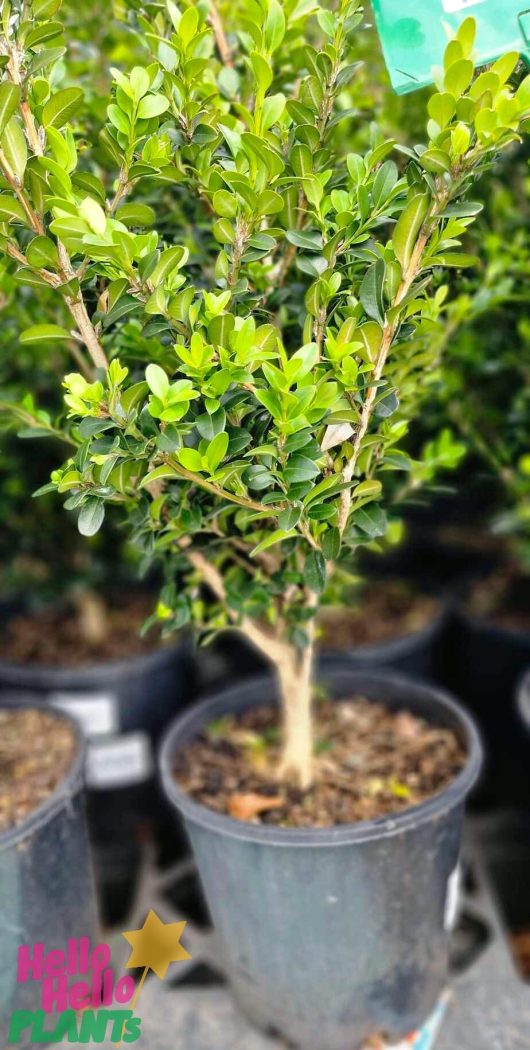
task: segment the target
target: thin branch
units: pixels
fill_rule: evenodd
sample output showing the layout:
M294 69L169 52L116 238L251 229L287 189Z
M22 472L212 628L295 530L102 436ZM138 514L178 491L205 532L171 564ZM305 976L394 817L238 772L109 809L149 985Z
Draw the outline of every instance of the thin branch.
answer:
M233 63L231 55L231 50L228 44L221 16L217 7L215 0L210 0L209 9L209 21L213 31L218 52L223 64L228 67L233 67Z
M184 553L192 565L200 574L207 585L218 600L223 603L234 626L245 634L252 643L259 650L271 661L278 663L285 659L286 652L291 648L246 616L240 619L236 611L231 609L227 603L227 595L223 577L217 568L199 551L185 549Z
M29 145L35 155L42 156L44 152L43 145L37 129L32 111L26 99L22 98L19 105L20 111L24 124ZM19 55L15 47L10 52L10 57L7 68L12 81L24 91L24 78L21 73L19 61Z
M91 381L93 377L91 369L84 357L76 341L75 337L74 337L66 343L68 351L77 365L80 371L87 380Z
M284 508L277 506L268 506L248 498L238 496L223 489L197 474L188 470L171 458L169 462L176 473L220 498L225 499L238 505L246 508L270 515L278 514Z
M89 317L83 297L80 291L77 296L73 296L66 294L62 295L69 310L77 325L82 340L86 347L95 367L100 369L107 370L108 366L108 360L96 334L94 327Z
M109 206L109 214L112 215L115 213L122 201L132 189L132 185L129 181L127 172L123 167L120 171L118 182L118 186L112 201Z
M77 325L82 340L86 347L95 367L100 369L107 370L108 366L107 358L88 313L81 289L74 295L67 292L62 292L63 298L69 310ZM72 266L70 258L66 249L59 240L57 244L60 262L65 281L71 281L77 277L76 272Z
M354 439L352 454L343 471L343 482L351 482L356 468L363 441L369 426L373 412L375 399L386 363L388 355L399 326L399 316L391 322L385 322L382 332L382 340L377 356L370 385L367 391ZM392 304L394 308L400 305L410 289L419 272L422 256L432 231L432 224L438 212L445 207L446 202L445 197L434 201L418 237L415 247ZM352 496L351 487L341 493L338 526L342 534L347 524L351 506Z
M26 197L19 179L11 167L5 156L4 152L0 149L0 164L3 169L6 179L22 205L32 229L34 233L42 235L44 230L41 220L31 206Z

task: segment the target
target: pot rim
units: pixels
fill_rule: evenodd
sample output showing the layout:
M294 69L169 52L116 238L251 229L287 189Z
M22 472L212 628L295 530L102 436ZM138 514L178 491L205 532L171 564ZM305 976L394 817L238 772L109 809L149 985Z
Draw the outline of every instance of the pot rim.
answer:
M469 629L482 632L489 635L494 634L511 641L528 644L530 637L530 631L523 627L507 626L498 624L484 616L469 611L464 607L459 607L457 613L461 622Z
M517 688L517 702L520 716L527 730L530 729L530 668L523 673Z
M418 645L424 642L434 641L441 632L449 623L452 609L449 600L438 599L438 607L431 618L422 626L418 628L375 643L366 643L355 648L351 654L360 670L365 661L370 664L375 660L389 660L414 654ZM350 659L348 650L337 648L324 648L320 646L317 655L317 660L336 659Z
M157 665L164 666L186 650L186 639L179 635L179 640L160 645L148 652L106 661L82 664L70 667L59 664L18 663L0 660L0 678L7 682L10 689L19 687L35 689L37 693L48 691L52 689L71 689L103 687L112 680L151 670Z
M468 751L467 763L449 785L425 801L402 812L373 820L321 828L286 828L240 821L210 809L192 799L176 782L172 773L172 761L180 740L193 737L210 718L219 714L225 704L245 708L244 698L249 689L269 689L275 697L275 681L272 675L254 676L238 686L230 687L203 700L175 719L165 734L159 753L159 770L166 795L176 806L186 820L221 835L253 843L279 847L323 847L358 844L373 840L397 836L428 821L440 819L446 812L461 804L476 783L482 767L483 751L478 730L467 712L449 694L435 686L400 674L354 669L345 662L343 667L330 670L321 669L320 674L326 678L347 673L352 681L352 689L362 691L365 687L393 686L396 693L405 697L430 700L433 707L449 715L462 731Z
M35 833L55 816L83 786L86 744L78 722L71 716L62 710L52 709L47 705L36 701L34 696L30 695L6 693L0 695L0 709L32 709L45 711L54 717L68 723L74 733L76 749L71 765L65 775L57 785L53 792L20 823L0 833L0 852L16 844Z

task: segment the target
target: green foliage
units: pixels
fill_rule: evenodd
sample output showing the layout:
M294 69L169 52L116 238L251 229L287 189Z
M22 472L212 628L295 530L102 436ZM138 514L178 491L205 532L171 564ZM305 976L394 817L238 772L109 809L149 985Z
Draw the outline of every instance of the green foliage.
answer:
M528 467L530 403L530 330L527 318L527 287L530 252L529 225L530 182L526 156L512 157L508 180L499 170L485 190L489 229L480 221L473 235L483 257L481 270L462 281L458 294L444 305L433 338L444 351L443 382L437 383L424 425L436 431L442 420L449 420L465 440L481 473L482 485L487 478L491 495L490 527L511 538L512 549L527 566L530 562L530 485Z
M530 109L528 78L516 90L508 81L516 61L502 61L473 80L473 23L468 20L448 50L440 91L430 98L427 145L400 148L373 126L366 151L337 153L337 129L347 114L362 12L358 0L341 0L331 9L308 0L247 0L230 8L223 28L218 9L205 4L140 5L122 4L146 56L131 68L114 68L105 126L90 140L92 120L85 125L80 89L61 85L62 25L33 2L31 29L17 6L4 18L4 93L1 97L2 251L17 265L17 279L51 289L71 315L72 332L94 370L65 376L68 429L76 454L51 477L86 535L97 531L108 503L123 505L146 561L158 558L187 574L188 586L177 596L173 585L162 596L163 615L177 627L190 617L209 629L252 621L298 646L305 644L330 564L387 533L397 471L409 474L418 486L458 459L461 451L448 434L429 447L418 464L403 450L407 432L432 384L440 349L433 339L444 303L443 270L473 265L474 257L460 252L461 241L480 208L468 200L474 182L518 136ZM197 595L197 578L206 578L218 601L207 607ZM25 331L24 340L67 338L61 330Z

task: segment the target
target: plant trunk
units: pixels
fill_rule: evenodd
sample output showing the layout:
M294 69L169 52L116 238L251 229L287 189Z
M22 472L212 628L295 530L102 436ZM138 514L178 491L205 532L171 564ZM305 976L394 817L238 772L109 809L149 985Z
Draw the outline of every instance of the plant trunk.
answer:
M286 646L284 656L276 663L276 670L279 682L283 716L283 749L279 772L280 778L295 780L303 790L308 788L312 781L313 747L312 690L313 642L312 637L307 647L302 651L295 648Z

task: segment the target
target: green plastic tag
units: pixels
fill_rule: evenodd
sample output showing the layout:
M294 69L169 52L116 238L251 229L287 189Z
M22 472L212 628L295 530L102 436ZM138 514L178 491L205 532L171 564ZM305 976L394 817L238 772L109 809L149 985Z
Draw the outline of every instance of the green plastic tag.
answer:
M519 51L526 60L530 62L530 7L525 7L524 0L373 0L375 19L393 88L399 95L433 83L436 68L441 66L446 45L466 17L473 16L477 25L475 60L478 66L491 62L509 51Z

